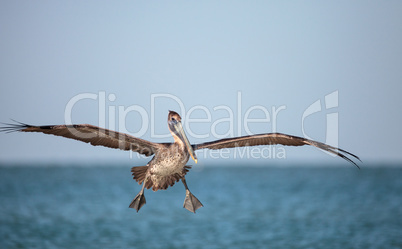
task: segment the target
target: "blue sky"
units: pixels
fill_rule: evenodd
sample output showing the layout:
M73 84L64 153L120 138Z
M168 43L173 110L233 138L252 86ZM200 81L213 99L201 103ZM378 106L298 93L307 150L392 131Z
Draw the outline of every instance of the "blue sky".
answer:
M0 122L8 122L12 119L36 125L65 123L66 107L75 96L96 96L96 99L85 98L76 103L71 110L72 123L88 123L113 129L124 123L127 130L133 133L143 131L142 138L158 142L172 141L172 138L157 138L151 134L166 134L168 130L166 123L168 109L192 114L188 118L205 120L192 123L187 133L191 142L211 141L217 138L210 134L222 134L246 135L248 131L256 134L275 131L301 136L305 134L314 139L325 142L329 122L337 129L328 133L337 136L339 146L360 156L365 163L402 162L399 142L402 138L400 130L402 102L400 98L402 74L402 3L398 1L314 1L310 2L258 1L164 1L87 1L83 2L51 1L1 1L0 6ZM90 146L80 142L39 134L0 134L0 162L44 161L48 162L75 161L116 161L141 165L148 159L130 159L128 152ZM286 148L286 162L320 162L339 163L336 159L312 148ZM248 113L249 118L266 119L268 109L269 122L251 122L246 128L243 121L249 108L256 108ZM325 97L336 91L337 97L333 108L325 108ZM318 101L321 109L303 120L303 115L310 106ZM105 95L104 111L99 111L100 99ZM272 109L283 107L274 121ZM210 135L201 138L188 133ZM217 123L225 117L231 121ZM228 110L232 110L234 115L231 119ZM120 119L125 110L131 110ZM213 161L209 156L204 162Z

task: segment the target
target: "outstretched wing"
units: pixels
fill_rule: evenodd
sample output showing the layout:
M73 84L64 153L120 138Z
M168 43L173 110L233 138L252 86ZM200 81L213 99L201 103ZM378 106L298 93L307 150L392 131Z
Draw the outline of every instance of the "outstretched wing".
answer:
M8 126L0 127L0 132L11 132L15 131L26 132L40 132L53 135L77 140L88 143L95 146L104 146L106 147L124 150L131 150L147 156L153 155L158 148L159 144L151 142L122 133L87 124L61 125L34 126L22 123L16 123L14 124L4 124Z
M263 134L230 138L218 140L200 144L193 145L194 150L203 149L213 149L213 150L226 148L243 147L247 146L270 145L275 145L279 144L289 146L297 146L310 145L329 152L342 158L353 164L359 168L359 166L349 157L352 157L360 161L359 157L353 154L341 149L319 142L300 137L285 134L277 133L270 133L266 134Z

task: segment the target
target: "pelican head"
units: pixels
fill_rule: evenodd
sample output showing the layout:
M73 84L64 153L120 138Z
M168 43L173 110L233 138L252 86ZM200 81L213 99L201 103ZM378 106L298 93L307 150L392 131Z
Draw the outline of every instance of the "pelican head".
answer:
M197 163L197 158L195 154L194 150L187 137L182 126L181 122L181 118L179 114L173 111L169 111L168 120L168 126L171 133L173 137L174 137L175 143L179 143L184 144L193 160Z

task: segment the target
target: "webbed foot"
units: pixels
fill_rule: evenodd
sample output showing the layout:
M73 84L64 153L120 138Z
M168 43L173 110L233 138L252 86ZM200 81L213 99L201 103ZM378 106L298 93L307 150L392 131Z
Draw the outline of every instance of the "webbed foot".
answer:
M129 208L133 208L137 210L137 212L139 211L142 206L146 204L146 200L143 192L140 192L134 199L129 206Z
M183 206L185 208L191 212L195 213L195 212L198 208L203 207L202 203L187 189L186 191L186 195Z

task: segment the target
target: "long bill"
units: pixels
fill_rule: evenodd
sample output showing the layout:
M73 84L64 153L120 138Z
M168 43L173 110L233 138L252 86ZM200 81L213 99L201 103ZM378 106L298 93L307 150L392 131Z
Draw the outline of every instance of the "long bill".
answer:
M198 162L197 158L192 146L191 145L186 135L182 126L181 122L177 122L173 125L177 134L180 139L185 145L188 151L188 152L192 158L195 162L196 163Z

